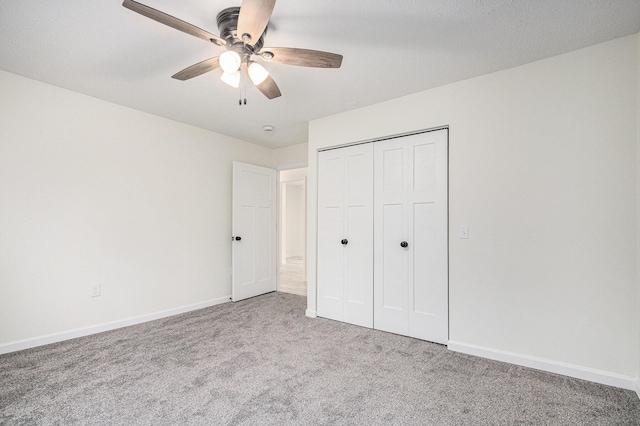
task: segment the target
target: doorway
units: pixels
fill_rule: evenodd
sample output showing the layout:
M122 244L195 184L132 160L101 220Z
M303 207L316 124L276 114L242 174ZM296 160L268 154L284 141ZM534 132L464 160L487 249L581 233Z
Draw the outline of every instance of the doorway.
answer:
M279 259L279 280L278 291L305 296L307 295L306 262L306 204L307 182L307 167L295 169L279 171L280 193Z

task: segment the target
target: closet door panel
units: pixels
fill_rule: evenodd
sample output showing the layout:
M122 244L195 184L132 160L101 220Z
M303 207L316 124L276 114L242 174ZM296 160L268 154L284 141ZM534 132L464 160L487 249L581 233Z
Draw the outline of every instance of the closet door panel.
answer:
M318 289L318 300L317 305L318 315L335 320L344 321L344 308L343 295L344 291L345 249L340 242L344 237L344 192L341 188L344 178L345 164L344 157L333 150L319 153L318 176L318 269L317 273Z
M407 226L404 197L406 157L404 148L399 139L375 143L374 166L375 183L374 188L374 298L374 328L381 330L407 335L408 327L406 310L407 300L406 276L407 251L400 245L405 239Z
M435 272L435 217L434 213L435 203L415 203L413 206L412 241L414 241L413 248L410 253L408 265L409 301L409 327L408 334L413 337L427 339L434 334L435 326L434 321L436 313L436 292L437 278Z
M413 242L408 263L408 336L446 344L448 337L448 256L447 227L447 130L441 130L407 137L407 169L412 171L406 190L407 207L409 212L409 235Z
M345 321L354 324L373 328L373 293L372 234L371 230L372 222L371 212L372 206L363 206L349 206L347 214L347 221L349 246L347 253L345 274L346 278L345 295Z
M381 305L383 309L402 310L406 303L406 295L403 284L406 266L406 259L405 250L400 246L403 229L404 209L402 205L394 204L388 204L383 207L382 219L383 225L383 230L380 243L383 251L384 262L379 265L381 269L382 283Z
M403 172L404 166L404 148L396 141L391 141L387 142L380 142L376 144L376 154L379 158L375 168L376 173L380 174L380 181L383 190L376 193L376 197L382 196L384 200L396 196L402 197L404 186ZM402 199L396 199L398 202Z
M413 171L412 184L411 191L418 193L422 193L431 199L435 194L435 159L435 143L420 143L412 147L411 152L410 165Z
M348 241L346 253L345 288L344 298L345 302L344 313L345 321L353 324L373 328L373 236L372 232L373 222L373 148L370 143L344 148L346 155L346 181L341 184L347 189L345 198L346 210L344 219L346 230L345 237Z
M368 206L372 205L372 175L373 171L372 158L372 148L370 143L365 145L359 145L352 147L342 148L347 151L346 164L346 179L339 184L346 186L346 204L352 206Z
M345 178L345 158L334 151L327 151L319 154L319 176L322 176L318 183L318 192L319 202L322 206L327 208L338 207L342 208L344 205L344 192L342 188Z
M435 229L434 213L436 206L434 201L436 180L435 175L435 144L428 135L416 135L411 146L407 149L407 160L413 173L407 186L407 199L408 207L411 211L410 218L410 233L414 242L408 265L408 286L409 294L408 317L408 335L419 338L432 340L435 328L434 321L436 313L435 289L437 282L434 275L435 247L434 233Z
M373 247L373 153L371 143L327 151L319 153L318 208L318 315L324 317L373 328Z
M374 291L375 306L374 315L374 325L376 329L401 334L407 334L406 308L407 300L407 295L405 283L406 279L406 264L407 258L405 249L400 246L404 225L404 207L400 204L388 204L383 207L380 219L382 231L376 235L377 242L376 247L380 251L379 255L380 261L375 262L374 269L376 276L376 287Z
M433 133L435 148L435 186L434 190L436 207L434 213L435 226L434 231L435 250L434 257L434 276L437 283L434 290L435 304L434 332L432 341L443 344L447 344L449 338L448 305L448 286L449 278L448 240L449 236L448 231L449 226L448 215L448 129Z
M448 337L447 178L447 130L414 135L376 143L374 159L375 163L374 210L375 214L374 285L374 328L446 344Z
M345 248L339 243L343 236L343 209L339 207L327 207L324 212L324 224L323 228L325 230L320 238L321 242L320 246L322 250L320 256L323 265L321 278L325 284L322 289L325 297L331 299L338 301L342 301L343 285L343 275L345 267L344 256ZM340 302L340 310L342 309Z
M348 252L347 257L347 266L346 274L349 285L347 288L346 300L351 303L364 303L365 299L366 285L364 281L366 273L364 271L370 263L369 259L365 258L366 253L361 250L353 250ZM348 207L347 220L349 243L353 245L362 244L367 241L370 230L364 229L363 221L366 221L366 215L365 208L361 206Z

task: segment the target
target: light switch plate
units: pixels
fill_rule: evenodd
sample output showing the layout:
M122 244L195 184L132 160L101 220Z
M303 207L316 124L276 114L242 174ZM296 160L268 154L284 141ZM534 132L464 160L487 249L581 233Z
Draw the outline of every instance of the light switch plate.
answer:
M469 237L469 226L467 225L461 225L459 229L459 238L462 239L468 239Z

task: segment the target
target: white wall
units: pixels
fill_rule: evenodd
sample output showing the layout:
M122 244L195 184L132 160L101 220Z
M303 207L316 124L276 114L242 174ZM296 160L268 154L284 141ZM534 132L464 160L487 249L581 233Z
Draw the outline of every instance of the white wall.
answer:
M636 268L636 213L638 36L634 35L541 61L310 122L308 208L308 315L316 313L315 255L317 152L320 148L444 125L450 126L449 156L450 278L450 340L471 351L518 355L522 359L542 360L544 365L569 366L580 371L608 375L627 386L638 374L638 288ZM470 239L457 239L460 224L470 225Z
M0 71L0 269L0 348L5 344L194 304L219 301L231 294L231 161L236 160L271 167L272 150L171 121ZM89 298L89 283L102 283L102 297Z

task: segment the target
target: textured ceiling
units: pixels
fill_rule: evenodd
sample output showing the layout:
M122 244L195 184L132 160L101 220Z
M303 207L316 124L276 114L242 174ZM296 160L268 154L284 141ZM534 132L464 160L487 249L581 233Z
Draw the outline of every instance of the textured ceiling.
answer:
M153 21L124 8L119 0L0 0L0 69L157 115L270 147L281 147L307 141L308 121L472 77L534 61L638 32L640 28L640 0L277 0L264 46L279 47L296 47L334 52L344 55L342 69L316 69L264 63L282 91L282 97L269 101L252 86L246 88L247 106L238 106L239 91L219 81L220 69L184 82L171 79L171 75L195 63L220 54L223 49ZM223 8L240 5L241 0L140 0L145 4L217 34L216 15ZM275 126L275 132L265 133L261 127L267 124Z

